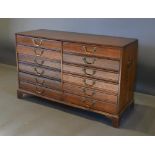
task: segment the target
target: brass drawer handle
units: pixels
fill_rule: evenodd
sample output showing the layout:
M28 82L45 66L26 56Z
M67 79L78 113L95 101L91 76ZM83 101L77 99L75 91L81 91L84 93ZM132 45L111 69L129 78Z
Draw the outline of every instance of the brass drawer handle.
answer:
M83 104L84 103L87 101L91 103L91 105L86 104L88 105L86 105L89 109L93 106L94 106L95 103L96 105L96 101L92 99L84 97L82 99Z
M85 95L90 96L94 96L96 93L94 89L91 93L92 94L88 94L87 92L87 88L83 88L82 90Z
M36 85L41 86L43 86L45 84L45 80L41 81L43 82L38 82L40 81L36 78L35 77Z
M42 54L43 56L44 50L41 50L40 54L39 51L38 53L36 48L35 48L34 47L34 52L37 57L40 57Z
M131 60L130 58L127 63L127 67L130 68L132 66L133 62L132 58Z
M43 70L40 72L38 71L36 67L34 69L35 73L36 72L38 76L42 76L44 74L44 70Z
M33 38L32 40L34 45L38 47L42 45L42 39L37 38Z
M95 75L96 71L92 69L92 73L88 73L86 68L83 68L83 72L87 75L90 76Z
M83 97L81 101L81 102L86 104L85 105L89 110L90 106L91 105L84 103L89 100L85 97Z
M94 64L96 60L95 57L94 59L93 57L91 62L87 60L87 57L83 57L83 60L85 64Z
M82 46L83 50L84 48L85 53L89 54L97 52L96 51L96 47L94 47L92 51L88 51L86 46Z
M35 92L40 95L41 95L46 91L44 89L40 90L39 89L36 85L36 87Z
M43 60L41 60L40 64L37 60L37 57L35 57L34 62L39 65L43 65L45 61Z
M87 86L91 86L95 85L96 81L94 80L93 79L91 84L89 84L87 83L87 79L83 79L84 84Z

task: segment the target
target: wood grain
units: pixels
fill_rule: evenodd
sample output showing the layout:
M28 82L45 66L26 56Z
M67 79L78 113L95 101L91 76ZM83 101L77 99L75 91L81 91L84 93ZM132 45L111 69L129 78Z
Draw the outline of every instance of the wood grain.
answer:
M62 100L62 92L60 91L50 89L43 87L38 86L30 84L25 82L19 81L19 88L25 90L29 92L31 92L42 97L46 97L51 98L58 100Z
M110 103L117 104L117 95L112 94L104 92L105 91L99 91L91 88L87 88L79 86L69 83L64 82L66 83L63 84L64 92L68 92L68 93L77 95L82 96L87 96L87 97L102 101L105 101Z
M79 55L75 55L64 52L63 55L63 62L64 62L75 64L82 65L99 68L104 69L116 71L119 71L119 63L120 65L119 61L117 61L105 59L98 58L94 57ZM84 60L85 58L87 62L91 64L87 64Z
M43 87L45 87L51 89L57 90L61 90L61 82L57 80L53 79L54 80L45 78L32 75L20 72L19 73L19 79L20 81L29 83L35 85L39 85Z
M89 98L83 97L80 96L67 93L64 93L64 101L67 102L81 106L85 107L86 109L87 107L87 110L93 109L95 110L102 111L110 113L114 113L112 114L116 113L116 105L107 103L108 102L103 102L95 100Z
M57 31L51 30L41 29L39 30L35 30L31 31L23 32L16 33L16 35L29 36L33 37L42 38L57 40L71 42L76 42L80 43L93 44L109 46L115 47L122 47L126 46L132 42L135 42L136 40L137 39L121 37L111 36L102 35L86 34L71 32Z
M58 69L60 70L61 68L61 61L54 60L52 59L53 60L43 58L41 57L37 57L29 55L18 54L18 61L21 62L30 64L34 65L38 65L43 67L47 67L51 69L51 68Z
M16 95L20 98L24 97L24 93L30 94L71 106L102 114L111 119L114 127L119 127L120 119L121 115L130 105L134 103L134 97L133 95L136 71L137 58L138 42L136 39L98 35L93 35L58 31L41 30L22 32L16 34L16 50L19 88Z
M55 60L56 60L60 61L61 59L61 53L60 51L50 50L39 48L25 46L21 45L17 45L17 53L26 55L35 56L40 55L39 57L46 59Z
M120 83L119 100L119 108L120 112L132 102L134 101L134 87L136 72L137 60L137 56L138 42L134 42L125 48L124 52L122 54L122 61L121 74Z
M45 68L34 66L26 64L19 63L19 70L20 72L24 72L35 75L40 76L42 76L52 78L61 79L61 73L58 71L45 69Z
M115 72L112 72L107 70L97 69L92 67L80 66L71 64L63 63L63 72L69 73L82 76L95 78L97 79L101 79L114 82L117 83L118 83L119 79L119 73Z
M118 84L116 84L105 82L103 81L90 78L86 78L82 77L69 74L64 73L63 76L63 81L66 82L72 83L77 85L86 87L90 87L94 89L97 89L109 92L116 94L118 93Z
M38 45L41 41L42 42L40 46L38 47L44 48L56 50L60 50L61 48L61 42L53 40L50 40L39 38ZM17 43L23 45L37 47L33 40L38 38L27 36L17 35Z
M86 44L72 43L68 42L64 42L63 44L63 48L64 52L78 53L87 55L88 56L97 56L102 57L115 59L119 60L120 58L120 53L121 49L119 48L114 47L112 48L104 46L99 46Z

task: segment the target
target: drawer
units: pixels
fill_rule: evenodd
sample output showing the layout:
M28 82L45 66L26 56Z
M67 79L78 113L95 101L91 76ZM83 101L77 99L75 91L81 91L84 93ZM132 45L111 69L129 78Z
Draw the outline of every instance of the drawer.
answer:
M61 82L56 80L51 80L44 78L28 74L19 72L19 79L20 81L30 83L37 86L40 86L52 89L61 90Z
M45 48L49 49L60 50L61 48L61 43L60 41L50 40L45 39L41 38L35 38L26 36L18 35L16 37L17 44L25 45L30 46Z
M66 92L77 95L82 96L86 96L97 100L104 101L115 104L117 103L117 95L109 94L102 91L98 91L94 89L82 87L75 85L67 83L64 83L63 86L64 92Z
M20 72L24 72L28 73L42 77L46 77L58 79L61 79L61 75L60 71L46 69L41 67L33 66L26 64L19 63L18 68L19 66L19 70Z
M18 54L18 60L19 62L30 63L40 66L43 66L57 69L61 69L61 61L57 61L48 59L45 59L41 57L37 57L29 55Z
M103 102L91 99L86 97L82 97L80 96L67 93L65 93L63 94L64 98L63 96L65 102L66 102L80 106L92 111L94 110L102 112L103 110L103 112L112 113L110 114L116 113L117 109L117 105L116 104L112 104L105 102Z
M116 84L108 82L103 81L90 78L86 78L82 77L69 74L63 73L63 81L66 82L67 82L81 86L87 87L95 89L104 90L106 92L108 92L116 94L118 93L118 84Z
M103 69L113 70L115 71L119 71L119 66L120 62L118 61L106 59L104 59L93 57L88 56L76 55L71 54L67 53L64 53L63 56L63 62L65 62L69 63L82 65L95 67Z
M20 54L29 55L37 57L42 57L48 59L55 60L59 60L60 62L61 58L61 53L60 51L50 50L43 49L32 47L25 46L19 45L17 45L17 53Z
M79 75L89 77L100 79L108 80L109 81L118 82L119 78L119 74L117 72L107 71L103 70L90 67L82 66L67 64L64 63L63 66L63 72L66 72Z
M38 86L31 84L25 82L19 81L19 88L22 90L24 90L34 94L40 96L50 99L62 100L62 92L46 88L39 86Z
M120 59L121 50L120 48L112 47L100 46L94 45L82 44L76 43L64 42L63 45L63 50L67 52L74 52L82 54L96 56L109 58L116 59Z

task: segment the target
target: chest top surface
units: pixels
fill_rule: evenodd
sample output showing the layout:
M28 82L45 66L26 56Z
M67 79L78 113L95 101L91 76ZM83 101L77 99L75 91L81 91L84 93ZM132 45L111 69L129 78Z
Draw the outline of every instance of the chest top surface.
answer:
M60 40L63 41L76 42L90 44L103 45L110 46L121 47L121 48L126 46L131 43L137 41L137 39L129 38L109 36L101 35L87 34L72 32L57 31L53 30L39 29L40 30L35 30L23 32L16 33L16 35L30 36L33 37L48 39Z

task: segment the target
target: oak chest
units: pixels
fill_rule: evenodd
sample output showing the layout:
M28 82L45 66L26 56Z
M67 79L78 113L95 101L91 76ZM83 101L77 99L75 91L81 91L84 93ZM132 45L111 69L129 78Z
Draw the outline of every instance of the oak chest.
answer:
M134 103L133 94L135 77L137 58L138 41L136 39L117 37L84 34L67 32L46 30L37 30L33 31L23 32L16 34L16 43L18 74L19 88L17 92L18 97L21 98L26 94L36 95L37 96L71 106L83 109L102 114L111 119L114 127L118 127L119 125L120 117L122 113L126 108Z

